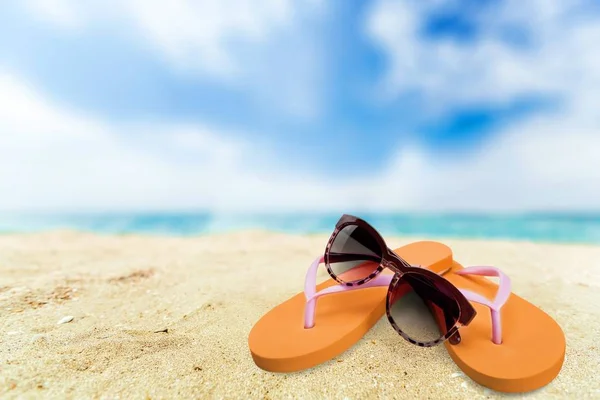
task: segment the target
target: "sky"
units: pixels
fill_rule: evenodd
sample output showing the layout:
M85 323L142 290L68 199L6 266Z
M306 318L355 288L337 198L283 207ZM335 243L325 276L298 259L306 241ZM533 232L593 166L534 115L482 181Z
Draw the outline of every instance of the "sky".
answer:
M402 0L345 1L293 0L174 0L167 3L153 0L27 0L0 3L0 211L47 211L334 211L505 212L554 211L583 212L600 211L600 5L597 1L533 0L529 2L488 0L437 1Z

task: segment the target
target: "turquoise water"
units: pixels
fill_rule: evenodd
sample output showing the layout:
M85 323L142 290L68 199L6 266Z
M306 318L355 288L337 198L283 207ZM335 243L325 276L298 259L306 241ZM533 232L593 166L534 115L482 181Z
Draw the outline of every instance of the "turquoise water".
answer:
M171 214L148 213L141 214L37 215L0 215L0 232L4 233L45 231L56 229L70 229L108 234L126 234L131 233L169 235L197 235L228 232L246 229L256 229L295 233L330 233L341 214L247 214L243 215L203 213ZM600 214L544 214L498 215L450 214L446 215L420 214L379 214L357 213L356 215L365 219L384 235L401 235L434 238L460 238L505 239L551 242L563 242L600 243Z

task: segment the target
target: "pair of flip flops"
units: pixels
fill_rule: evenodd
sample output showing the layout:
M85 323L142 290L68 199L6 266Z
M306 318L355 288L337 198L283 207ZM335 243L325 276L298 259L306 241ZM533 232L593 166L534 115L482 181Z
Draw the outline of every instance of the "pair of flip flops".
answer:
M566 347L564 334L558 324L545 312L510 291L510 279L495 267L464 267L454 260L451 249L442 243L422 240L394 250L396 254L412 265L418 265L442 276L461 291L472 304L477 313L469 324L460 328L460 342L446 341L444 345L453 360L466 375L482 385L501 392L526 392L545 386L557 376L563 364ZM392 271L385 271L366 285L349 288L332 279L316 284L316 273L323 260L321 256L313 262L306 275L305 290L272 309L255 324L249 335L249 346L254 361L258 367L271 372L292 372L310 368L332 359L357 343L386 312L387 287L393 276ZM484 276L494 276L500 278L499 286Z

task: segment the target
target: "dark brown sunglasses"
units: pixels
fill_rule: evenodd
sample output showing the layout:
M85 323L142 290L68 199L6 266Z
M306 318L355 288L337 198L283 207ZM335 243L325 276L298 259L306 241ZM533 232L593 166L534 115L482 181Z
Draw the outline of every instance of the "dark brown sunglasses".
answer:
M452 345L460 342L459 328L469 324L477 313L471 304L457 288L444 278L426 269L412 266L391 250L386 244L382 237L372 226L362 219L349 215L343 215L337 223L327 245L324 256L326 267L331 277L345 286L356 286L365 284L378 276L386 267L395 273L389 284L386 302L386 311L389 322L400 335L413 344L425 347L435 346L449 338Z

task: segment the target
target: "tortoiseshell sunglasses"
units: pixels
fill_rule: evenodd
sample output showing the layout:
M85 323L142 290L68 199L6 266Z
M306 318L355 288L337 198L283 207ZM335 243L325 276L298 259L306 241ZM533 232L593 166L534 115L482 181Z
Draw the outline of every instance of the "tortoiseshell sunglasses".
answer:
M386 311L389 322L400 335L413 344L425 347L435 346L449 338L451 343L456 344L460 342L459 328L469 324L476 314L475 309L460 291L447 280L431 271L418 267L413 267L390 249L381 236L371 225L359 218L349 215L343 215L337 223L327 245L324 256L326 267L331 277L343 285L350 286L364 285L374 280L387 267L395 273L389 284L386 302ZM368 286L379 286L381 282L371 282Z

